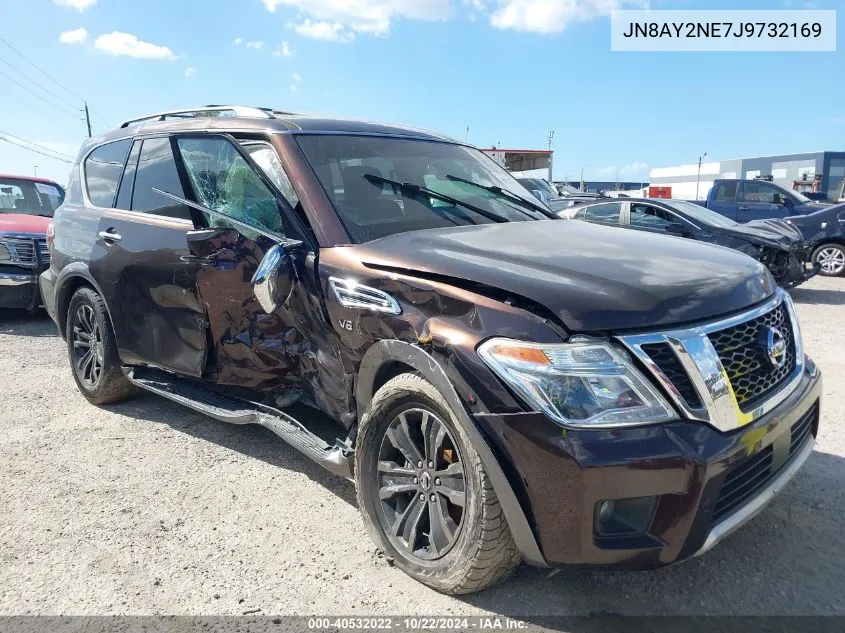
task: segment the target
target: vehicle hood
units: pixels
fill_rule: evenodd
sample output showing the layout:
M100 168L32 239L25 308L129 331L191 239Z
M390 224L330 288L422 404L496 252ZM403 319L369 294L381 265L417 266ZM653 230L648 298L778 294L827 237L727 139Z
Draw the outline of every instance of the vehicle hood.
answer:
M802 233L796 228L783 220L774 219L756 220L743 224L739 223L734 227L729 228L719 227L707 227L711 233L736 237L744 239L751 243L763 246L778 247L788 250L803 244L804 239Z
M765 266L737 251L690 240L588 223L547 220L425 230L392 235L355 247L362 262L372 267L444 279L451 278L492 287L545 306L572 332L614 331L660 327L706 319L748 307L769 297L776 286Z
M53 218L23 214L0 214L0 233L31 233L35 234L46 235L48 226Z

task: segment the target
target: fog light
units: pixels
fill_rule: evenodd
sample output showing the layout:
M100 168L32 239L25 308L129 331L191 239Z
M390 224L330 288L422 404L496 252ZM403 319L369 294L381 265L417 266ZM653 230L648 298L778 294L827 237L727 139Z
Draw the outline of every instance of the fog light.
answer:
M651 525L658 498L657 496L610 500L603 500L597 503L595 509L595 531L598 536L629 536L645 534Z

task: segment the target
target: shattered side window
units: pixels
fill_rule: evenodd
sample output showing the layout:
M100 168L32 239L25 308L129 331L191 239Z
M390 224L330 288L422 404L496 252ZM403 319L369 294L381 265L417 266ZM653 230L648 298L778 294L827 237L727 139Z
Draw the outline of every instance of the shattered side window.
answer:
M220 137L203 138L178 138L177 142L184 164L199 203L239 221L276 234L284 235L282 216L275 196L251 167L228 140ZM259 235L246 235L247 231L217 216L207 217L210 228L234 228L253 240Z
M280 190L289 204L293 209L297 206L299 199L287 175L275 150L269 143L260 142L258 143L242 143L243 148L248 152L250 156Z

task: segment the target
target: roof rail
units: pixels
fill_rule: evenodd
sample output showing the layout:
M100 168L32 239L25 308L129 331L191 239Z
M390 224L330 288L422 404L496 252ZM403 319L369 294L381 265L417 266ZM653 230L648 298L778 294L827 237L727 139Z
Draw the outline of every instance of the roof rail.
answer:
M182 109L166 111L132 119L122 122L119 127L123 128L149 121L164 121L170 118L188 118L201 116L211 113L221 113L217 116L228 116L272 119L277 114L286 115L291 113L269 108L232 105L208 105L195 108Z

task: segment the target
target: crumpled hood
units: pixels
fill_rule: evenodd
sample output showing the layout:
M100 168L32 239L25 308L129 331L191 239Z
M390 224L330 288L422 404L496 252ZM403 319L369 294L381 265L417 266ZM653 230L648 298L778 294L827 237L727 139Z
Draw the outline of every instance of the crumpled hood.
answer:
M28 233L46 235L48 225L49 225L53 218L23 214L10 214L0 213L0 233Z
M354 247L364 264L394 268L456 278L497 288L529 299L546 307L571 331L613 331L659 327L707 319L746 308L769 297L776 286L765 266L737 251L680 238L587 223L549 220L413 231L386 237Z
M803 236L799 230L783 220L776 219L754 220L744 224L738 224L734 227L729 228L719 227L709 227L708 230L713 233L738 237L755 244L774 247L780 247L789 250L797 246L801 246L804 240Z

